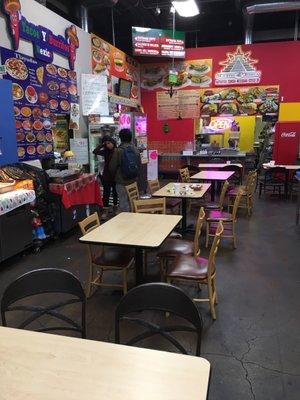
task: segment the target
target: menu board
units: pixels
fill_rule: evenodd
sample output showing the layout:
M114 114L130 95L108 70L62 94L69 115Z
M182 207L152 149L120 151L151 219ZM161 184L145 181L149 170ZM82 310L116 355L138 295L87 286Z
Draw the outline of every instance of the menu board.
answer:
M199 59L197 60L190 60L175 63L175 69L177 73L177 82L174 86L174 88L179 89L190 87L200 88L203 87L210 87L212 83L212 59ZM154 64L145 64L141 66L141 87L146 90L153 90L162 88L167 90L170 86L169 79L169 71L173 68L171 63L156 63Z
M255 115L260 115L277 116L279 109L279 86L254 86L250 87L233 87L221 89L222 88L216 88L208 90L201 90L200 97L201 104L200 107L200 111L201 117L216 116L221 115L228 116L226 115L233 116L238 115L242 116Z
M4 48L0 48L1 62L6 66L6 73L3 78L13 81L13 95L17 137L18 155L20 161L31 160L48 157L53 154L53 147L52 128L55 124L57 114L62 115L66 115L70 113L70 103L78 103L76 72L67 70L52 64L47 64L30 57Z
M160 120L171 119L175 119L182 118L180 119L191 118L199 118L200 114L200 109L199 105L200 99L199 90L183 90L181 91L175 92L171 99L169 94L165 92L157 92L157 118Z
M140 27L132 27L132 35L133 51L133 55L140 56L144 56L176 58L185 58L185 33L183 32L175 31L173 36L173 30L168 30L156 29Z
M115 93L114 88L119 82L120 78L131 81L132 83L130 98L140 100L140 68L138 63L132 58L128 56L123 52L99 37L91 33L92 51L92 61L93 73L105 75L108 77L108 93Z

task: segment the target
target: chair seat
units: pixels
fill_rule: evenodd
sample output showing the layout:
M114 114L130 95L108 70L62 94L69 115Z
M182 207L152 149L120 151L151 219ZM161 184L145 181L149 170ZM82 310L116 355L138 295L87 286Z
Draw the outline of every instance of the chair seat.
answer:
M216 210L220 209L220 207L219 203L213 202L208 202L204 204L204 208L207 210Z
M213 210L208 212L207 217L206 216L207 221L220 221L220 220L229 222L232 221L232 214L228 213L228 212L216 210Z
M179 206L181 203L181 199L171 198L166 198L166 207L169 208L173 208Z
M167 238L160 248L157 254L159 258L160 257L170 257L174 256L174 257L179 254L190 255L192 255L194 251L194 243L190 241L172 238Z
M237 196L238 193L241 192L243 197L244 196L247 195L246 188L242 186L238 187L236 187L229 190L228 192L228 196Z
M93 260L93 263L100 266L116 267L121 268L126 268L133 258L133 253L129 250L125 248L117 247L105 247L103 252L100 256L96 256Z
M182 239L182 234L176 231L172 231L168 237L174 239Z
M168 277L196 280L203 280L207 278L208 266L208 259L198 256L196 257L192 256L182 255L177 257L172 266L169 267L167 274Z

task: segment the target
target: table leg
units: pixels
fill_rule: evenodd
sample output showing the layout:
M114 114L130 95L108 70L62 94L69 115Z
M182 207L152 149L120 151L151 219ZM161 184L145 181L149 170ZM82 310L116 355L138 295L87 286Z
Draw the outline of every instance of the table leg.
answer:
M186 231L187 227L187 200L184 196L182 199L182 206L181 204L182 210L182 232L184 233Z
M143 253L143 249L139 247L138 247L136 248L135 249L135 263L136 281L136 285L139 285L143 283L144 278L143 274L144 260Z
M216 181L212 180L211 183L211 201L214 202L215 200L215 185Z

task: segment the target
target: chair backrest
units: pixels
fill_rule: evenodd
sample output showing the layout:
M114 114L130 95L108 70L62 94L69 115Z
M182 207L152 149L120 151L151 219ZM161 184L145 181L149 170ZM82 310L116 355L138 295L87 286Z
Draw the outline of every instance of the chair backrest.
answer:
M53 268L45 268L31 271L19 277L6 288L1 301L1 313L3 326L7 326L6 314L9 312L20 311L31 312L32 314L24 320L20 325L16 326L19 329L30 328L31 324L40 318L45 315L50 316L55 320L63 321L66 324L59 326L34 329L41 332L58 331L72 331L79 332L84 339L86 336L85 314L86 298L84 291L78 279L71 273L67 271ZM59 311L62 307L70 305L76 303L82 303L81 324L74 321ZM46 294L54 293L52 305L49 305L49 296L47 296L47 305L28 305L28 299L25 305L19 305L19 302L31 296ZM57 294L65 294L72 295L71 299L66 300L59 302L56 300ZM14 305L17 301L18 305Z
M233 171L234 173L234 175L233 176L228 179L230 180L239 180L237 181L241 184L242 182L243 172L241 167L240 166L228 164L221 169L224 171Z
M81 230L82 235L84 235L88 233L94 229L100 226L100 222L99 217L97 212L94 213L86 218L84 220L79 222L79 226Z
M221 211L223 208L223 206L226 194L229 186L229 182L226 180L223 185L222 188L219 200L219 205Z
M217 227L213 242L210 250L208 262L208 279L211 279L211 277L215 272L216 268L215 267L215 259L220 243L221 237L224 231L224 227L222 221L219 221Z
M138 187L136 182L135 182L131 184L126 186L125 187L127 193L128 199L130 206L131 212L134 212L134 208L133 201L139 199L139 194Z
M250 177L247 182L246 189L247 193L250 195L252 195L254 193L256 185L257 177L257 172L255 171L253 171Z
M154 179L156 180L148 180L148 187L151 194L152 194L159 190L160 188L160 184L158 180L159 179Z
M234 200L232 215L233 221L235 221L237 216L237 212L239 207L242 195L242 190L239 190L235 198L235 202Z
M166 214L166 199L164 198L150 198L152 199L134 200L133 202L134 208L134 212L137 213L141 213L162 214Z
M279 178L286 179L288 172L286 168L277 166L276 167L272 167L265 170L265 176L264 174L265 180L265 181L269 181L276 180Z
M202 228L205 218L205 212L203 207L201 207L199 211L197 219L196 224L194 239L194 256L196 256L200 254L199 240L200 238Z
M187 354L186 349L169 333L173 331L184 331L195 332L197 335L196 355L199 356L201 348L201 337L203 324L201 316L197 308L191 299L180 288L164 283L150 283L138 286L129 291L122 299L116 309L115 316L115 342L120 344L120 320L128 320L134 322L146 328L146 331L141 334L134 337L125 344L132 345L142 340L157 334L161 335L172 343L182 354ZM142 320L138 318L130 318L130 314L141 311L152 311L168 313L173 314L184 319L190 323L194 327L173 325L167 326L159 326L148 321Z
M180 178L182 182L186 183L190 182L190 173L188 168L186 167L187 168L183 168L179 169Z

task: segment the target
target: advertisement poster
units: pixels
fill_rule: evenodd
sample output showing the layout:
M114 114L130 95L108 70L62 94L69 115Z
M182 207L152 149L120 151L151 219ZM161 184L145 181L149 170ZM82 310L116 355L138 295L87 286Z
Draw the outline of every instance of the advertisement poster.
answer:
M123 52L107 42L95 35L91 33L92 49L92 61L93 73L96 74L106 75L108 78L108 90L110 93L114 93L114 87L118 82L120 77L133 82L131 90L131 98L134 99L140 100L140 70L139 65L135 60L128 56Z
M221 70L215 74L215 86L227 85L252 84L256 84L260 83L261 79L261 71L257 70L256 65L259 62L251 57L252 51L243 51L241 46L237 46L236 51L231 53L229 51L226 55L227 58L224 61L220 62Z
M210 87L212 83L212 59L199 59L197 60L189 60L175 63L175 69L178 73L177 78L177 82L173 87L177 89L182 89L188 87L193 87L197 88L206 87ZM162 88L167 90L170 86L169 79L169 72L172 68L172 63L156 63L154 64L147 64L141 65L141 88L148 90L153 90Z
M168 30L158 29L139 27L132 27L132 35L133 51L133 55L138 56L166 57L173 58L185 58L185 32L183 32Z
M13 87L13 97L17 136L18 156L20 161L31 160L48 157L53 154L53 149L52 128L55 124L57 115L70 114L70 102L78 103L76 73L56 66L52 64L47 64L25 55L2 48L0 48L1 62L6 66L6 73L3 77L12 81Z
M181 90L183 91L178 91L170 98L169 94L165 92L156 92L157 100L157 116L158 120L174 119L195 118L199 118L200 114L200 99L199 90Z
M62 154L67 150L69 149L69 145L68 126L68 121L66 117L57 117L55 127L52 128L52 132L54 148L54 151Z
M70 148L72 152L73 152L75 157L76 163L83 165L89 164L88 143L88 139L86 138L82 138L78 139L70 139Z
M83 115L86 116L95 114L99 114L102 116L108 116L109 114L108 96L107 85L107 77L99 75L100 76L89 74L82 74L81 85L82 83L82 105Z
M279 109L279 86L255 86L251 87L240 87L220 88L216 88L208 90L200 90L200 102L201 100L200 111L201 117L216 116L221 115L228 116L226 115L233 116L238 115L243 116L260 115L277 116Z

